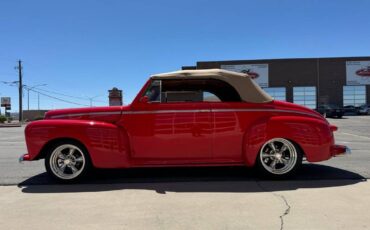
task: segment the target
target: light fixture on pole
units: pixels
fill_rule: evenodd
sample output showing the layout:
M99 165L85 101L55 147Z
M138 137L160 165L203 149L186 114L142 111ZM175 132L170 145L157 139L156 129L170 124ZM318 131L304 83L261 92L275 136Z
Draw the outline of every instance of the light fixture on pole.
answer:
M33 89L37 87L44 86L48 85L46 84L37 84L39 85L35 85L31 87L29 87L26 85L24 85L27 91L28 108L28 110L30 110L29 105L29 92ZM40 101L39 96L39 92L38 95L38 110L40 110L39 106L40 104L39 99Z
M94 106L93 105L93 99L101 96L102 95L98 95L93 97L83 96L86 97L88 100L89 98L90 103L90 107Z

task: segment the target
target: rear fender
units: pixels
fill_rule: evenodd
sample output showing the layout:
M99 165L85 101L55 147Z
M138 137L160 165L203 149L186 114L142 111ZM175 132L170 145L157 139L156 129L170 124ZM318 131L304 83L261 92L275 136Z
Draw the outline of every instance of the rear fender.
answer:
M334 144L333 134L328 124L324 121L319 119L313 118L294 116L276 116L265 119L262 119L258 121L247 130L244 137L244 149L245 163L249 166L254 166L256 158L261 148L265 142L273 138L284 138L293 142L299 146L307 158L307 161L314 162L326 160L330 158L330 146Z

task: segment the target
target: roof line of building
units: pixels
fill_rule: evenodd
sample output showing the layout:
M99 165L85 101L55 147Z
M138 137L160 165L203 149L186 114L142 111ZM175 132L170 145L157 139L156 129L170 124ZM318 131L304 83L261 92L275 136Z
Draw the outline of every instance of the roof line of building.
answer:
M218 60L212 61L198 61L195 63L210 63L214 62L219 63L241 62L266 61L275 61L294 60L307 60L326 59L359 59L357 60L364 59L370 59L370 56L348 56L346 57L318 57L300 58L284 58L266 59L252 59L240 60L242 59L236 60L226 60L216 61Z

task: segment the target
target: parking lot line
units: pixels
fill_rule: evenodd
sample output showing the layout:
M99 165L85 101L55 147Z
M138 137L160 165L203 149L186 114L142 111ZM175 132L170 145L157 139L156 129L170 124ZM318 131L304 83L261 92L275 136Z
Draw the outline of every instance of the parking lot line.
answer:
M344 134L358 137L364 138L370 140L370 137L363 136L350 133L344 132L339 132L340 134Z

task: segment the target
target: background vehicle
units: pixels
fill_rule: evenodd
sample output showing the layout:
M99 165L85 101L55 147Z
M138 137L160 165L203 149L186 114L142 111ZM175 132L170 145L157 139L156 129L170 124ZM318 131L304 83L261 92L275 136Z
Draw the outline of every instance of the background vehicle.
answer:
M348 105L343 107L344 109L344 115L357 115L359 110L358 108L352 105Z
M366 115L370 114L370 105L366 104L362 105L358 108L358 114L362 115Z
M317 111L325 117L333 117L342 118L342 117L344 113L344 109L339 107L339 106L331 104L323 104L318 106Z
M28 153L22 156L20 160L35 160L45 158L45 166L50 175L62 181L75 181L86 175L91 168L107 168L197 166L220 166L241 165L258 168L263 175L278 178L286 177L294 174L301 164L304 155L309 162L316 162L330 159L331 157L348 153L349 149L345 146L335 144L333 132L338 130L318 113L308 108L287 102L275 101L258 86L248 75L224 70L215 69L211 70L189 70L153 75L138 94L130 106L100 107L48 111L44 120L32 122L26 127L25 132Z

